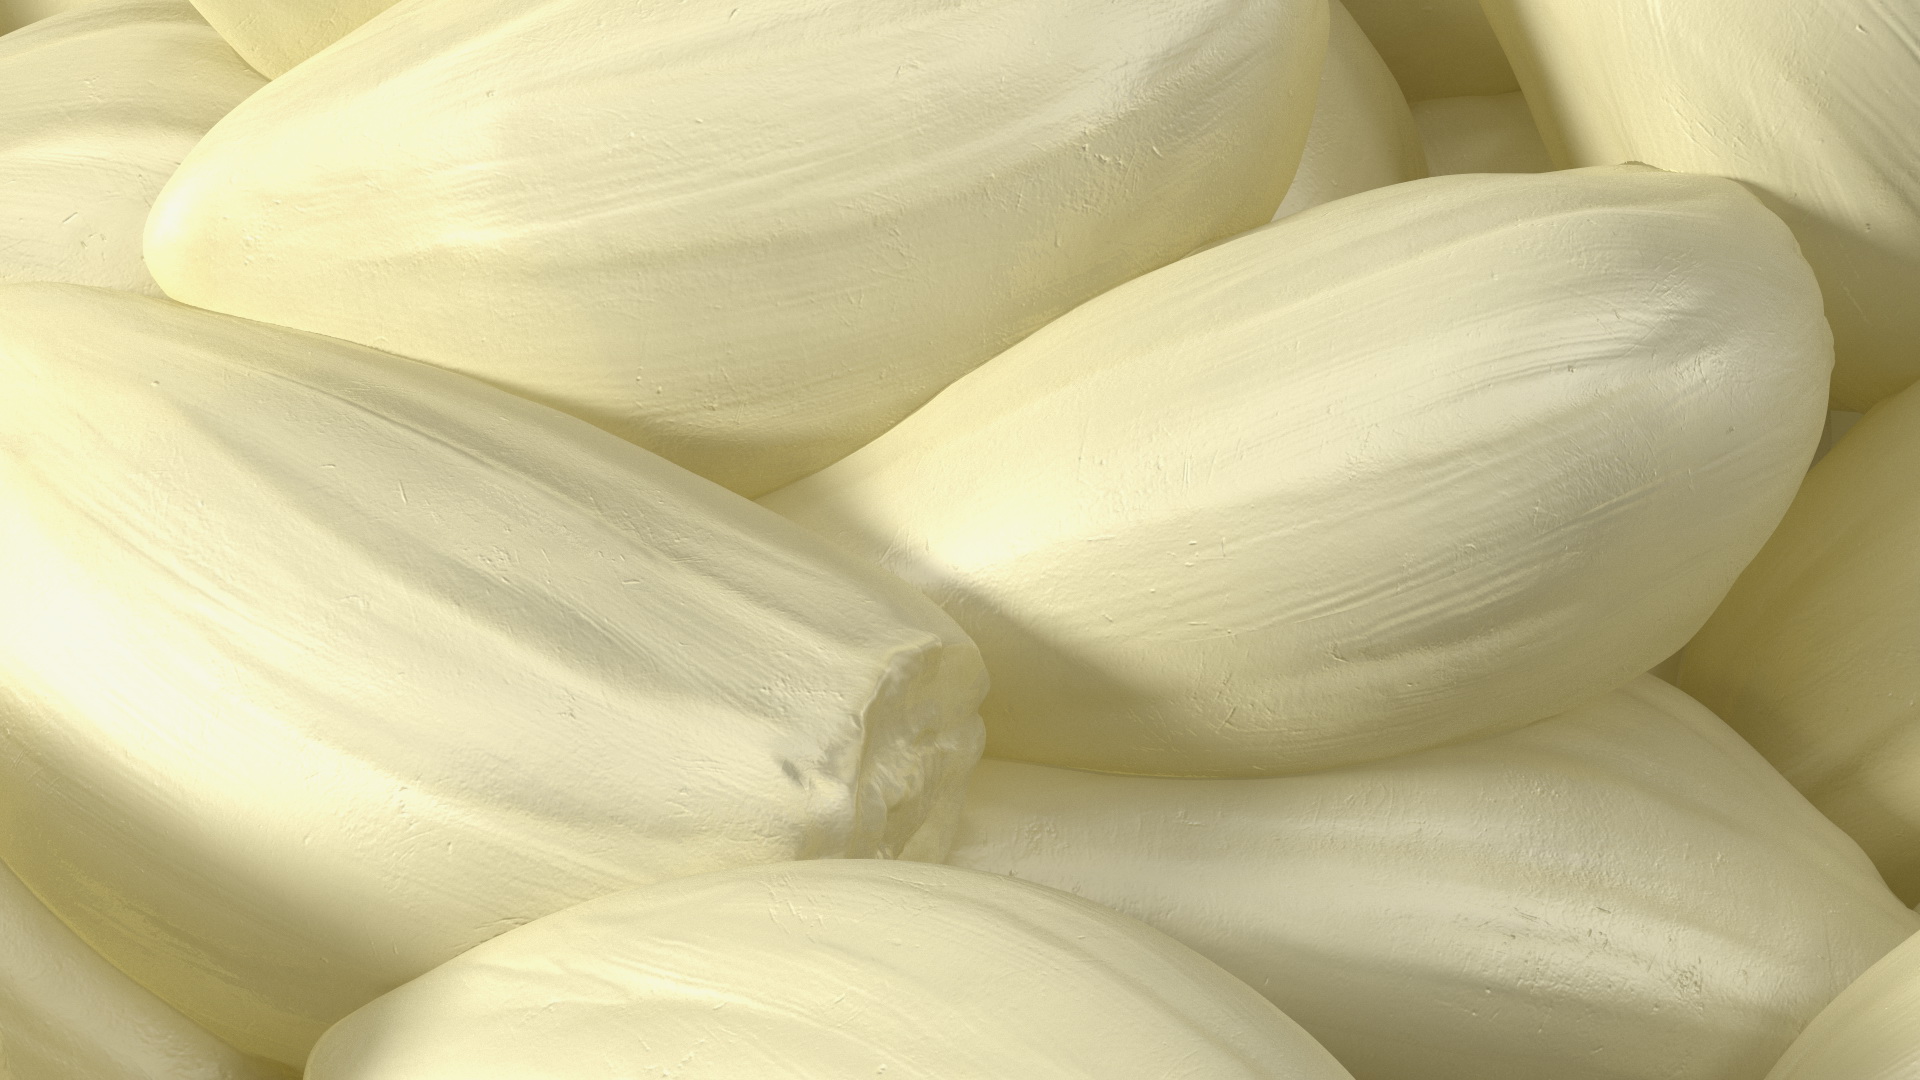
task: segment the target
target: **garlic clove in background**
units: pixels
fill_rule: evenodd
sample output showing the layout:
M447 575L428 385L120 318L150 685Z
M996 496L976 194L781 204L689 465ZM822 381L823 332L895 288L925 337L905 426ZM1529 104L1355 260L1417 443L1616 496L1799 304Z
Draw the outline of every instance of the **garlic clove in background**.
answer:
M32 23L99 2L101 0L0 0L0 36Z
M635 4L628 0L465 0L396 6L267 88L210 133L164 192L146 237L147 262L170 297L205 308L336 336L461 371L587 419L727 487L756 496L822 467L877 435L960 375L1096 293L1270 219L1290 181L1307 134L1327 35L1326 0L1191 0L1130 6L1101 0L967 0L931 5L888 0L768 0L755 4Z
M1836 341L1833 408L1860 411L1920 378L1920 143L1920 5L1882 0L1608 0L1484 0L1555 159L1562 167L1638 161L1673 170L1726 176L1743 181L1790 225L1819 278Z
M734 866L806 858L942 852L946 837L915 836L926 821L948 820L979 750L979 655L955 625L912 589L739 497L586 424L464 377L341 342L126 294L70 286L0 287L0 597L0 856L59 916L120 969L242 1051L297 1065L324 1027L381 993L517 924L619 888Z
M1345 0L1350 11L1384 59L1410 102L1448 96L1500 94L1519 88L1503 49L1476 0Z
M393 5L396 0L191 0L205 18L251 66L269 78L277 77Z
M1765 1080L1905 1080L1920 1071L1920 935L1915 935L1883 958L1847 988L1810 1023L1775 1066Z
M949 1080L1165 1080L1350 1080L1347 1073L1289 1019L1218 967L1154 930L1093 904L1048 889L942 866L845 860L770 866L703 876L595 900L507 933L361 1009L328 1032L308 1064L307 1080L485 1080L535 1075L573 1078L670 1075L677 1079L898 1077Z
M51 913L4 865L0 865L0 1076L12 1080L285 1080L295 1074L279 1066L247 1058L195 1025L102 959Z
M150 207L174 169L211 126L264 83L183 0L102 0L0 37L0 282L55 281L160 294L143 261L142 238Z
M1920 628L1914 615L1920 603L1920 499L1912 481L1920 465L1920 388L1912 388L1882 403L1857 422L1810 473L1782 523L1687 650L1677 683L1719 713L1827 815L1861 844L1905 902L1920 902Z
M1110 776L988 759L975 772L952 862L1067 890L1162 929L1262 991L1363 1080L1759 1080L1797 1031L1855 976L1920 927L1920 919L1888 891L1862 852L1710 712L1659 680L1646 676L1601 700L1504 735L1311 776L1241 780Z
M994 682L984 707L991 756L1107 771L1177 775L1254 775L1299 772L1394 755L1513 728L1578 705L1627 682L1678 649L1705 620L1784 512L1820 436L1831 345L1815 284L1785 227L1736 183L1638 168L1428 179L1350 196L1212 248L1093 300L960 381L903 423L841 462L761 501L893 570L939 601L981 646Z
M1464 96L1423 100L1411 108L1431 174L1436 176L1469 173L1533 173L1550 171L1554 168L1523 94L1518 91L1488 96Z
M1274 221L1313 206L1374 188L1427 176L1419 135L1405 99L1391 73L1340 0L1329 0L1330 34L1313 119L1299 166Z

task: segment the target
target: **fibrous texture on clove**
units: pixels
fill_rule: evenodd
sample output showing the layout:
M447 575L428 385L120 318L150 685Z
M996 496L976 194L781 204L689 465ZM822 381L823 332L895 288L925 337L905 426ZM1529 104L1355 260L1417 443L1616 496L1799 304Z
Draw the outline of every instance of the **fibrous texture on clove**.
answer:
M197 1026L102 959L61 922L5 867L0 865L0 1076L10 1080L282 1080L291 1074L279 1067L245 1057Z
M1907 1080L1920 1072L1920 935L1913 936L1887 955L1840 994L1807 1026L1765 1080Z
M1297 777L1241 780L1113 776L988 760L975 772L952 862L1068 890L1163 929L1262 991L1363 1080L1759 1080L1801 1026L1856 976L1920 925L1886 888L1864 855L1720 721L1679 691L1649 676L1593 703L1512 733L1371 764Z
M1519 83L1477 0L1346 0L1349 9L1382 56L1410 101L1447 96L1498 94L1517 89Z
M1786 509L1821 432L1831 347L1816 285L1785 227L1735 182L1632 167L1533 175L1446 177L1392 186L1329 203L1200 253L1091 301L968 376L871 445L762 502L897 571L942 603L981 645L994 679L985 707L990 755L1084 768L1183 776L1291 773L1397 754L1540 720L1623 684L1678 649L1703 623Z
M272 79L330 45L394 4L395 0L191 0L206 19L252 67Z
M151 205L178 164L219 118L264 84L184 0L107 0L40 22L0 39L0 282L56 281L160 294L143 261L141 240Z
M1819 277L1836 341L1834 407L1861 411L1920 376L1920 126L1914 119L1920 92L1920 6L1876 0L1614 0L1485 0L1556 160L1563 166L1639 161L1667 169L1732 177L1746 183L1789 223Z
M1431 175L1492 172L1529 173L1550 171L1553 166L1522 92L1516 91L1507 94L1431 99L1415 103L1411 109Z
M1274 217L1278 219L1319 204L1378 187L1424 177L1427 171L1418 131L1406 101L1392 75L1340 0L1329 0L1330 34L1311 126L1294 180Z
M0 731L0 855L77 932L122 970L240 1049L296 1065L326 1026L370 999L505 929L595 895L680 875L781 860L944 850L915 831L958 798L982 737L974 710L985 683L977 652L951 621L908 587L741 498L588 425L467 378L349 344L140 297L70 286L11 285L0 296Z
M1050 889L941 866L876 861L831 861L755 868L689 879L592 901L503 935L363 1008L330 1031L315 1050L307 1080L492 1080L536 1075L574 1077L672 1076L677 1080L904 1078L908 1080L1165 1080L1349 1080L1346 1072L1290 1020L1217 966L1147 926Z
M1913 482L1920 465L1920 389L1909 389L1866 413L1811 471L1779 528L1687 650L1678 683L1721 715L1872 856L1895 891L1910 904L1920 900L1920 623L1914 615L1920 607L1920 495Z
M1085 298L1271 218L1288 186L1307 133L1327 34L1325 0L1193 0L1117 5L1106 0L770 0L754 4L635 4L628 0L469 0L397 7L271 85L209 134L165 192L147 235L148 264L171 297L206 308L349 339L471 374L587 419L728 487L757 495L820 468L879 434L945 385Z

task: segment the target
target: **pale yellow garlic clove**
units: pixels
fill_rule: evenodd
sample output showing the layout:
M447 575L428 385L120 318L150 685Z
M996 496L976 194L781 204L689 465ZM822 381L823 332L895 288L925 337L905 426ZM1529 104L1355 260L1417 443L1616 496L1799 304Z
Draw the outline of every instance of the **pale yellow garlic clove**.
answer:
M1549 149L1561 165L1596 165L1632 160L1680 171L1728 176L1745 182L1788 222L1819 277L1836 341L1834 407L1859 411L1920 378L1920 142L1920 4L1879 0L1484 0L1538 116Z
M1765 1080L1909 1080L1920 1073L1920 935L1916 935L1888 954L1840 994L1803 1031Z
M1327 34L1326 0L965 0L635 4L632 0L463 0L399 6L270 86L212 131L164 193L147 235L147 261L170 296L202 307L346 338L465 372L586 418L730 488L757 495L820 468L879 434L952 380L1096 293L1272 218L1306 139Z
M924 820L947 820L979 748L979 655L954 624L910 588L744 500L584 423L461 376L340 342L131 295L67 286L0 288L0 650L0 855L87 941L148 988L241 1049L296 1065L326 1026L370 999L514 925L616 889L720 868L801 858L941 852L945 838L914 837Z
M1414 119L1394 77L1340 0L1329 0L1330 36L1313 118L1299 166L1274 219L1286 217L1310 207L1367 190L1427 176L1427 169Z
M1365 1080L1758 1080L1800 1028L1856 975L1920 926L1855 847L1711 713L1661 681L1647 676L1597 702L1505 735L1312 776L1245 780L1121 777L988 760L975 772L952 862L1068 890L1159 927L1258 988Z
M282 1080L294 1074L281 1067L246 1058L185 1018L102 959L44 907L11 871L0 865L0 1076L10 1080Z
M1518 89L1515 75L1477 0L1346 0L1349 9L1383 57L1410 101L1437 97L1496 94Z
M501 936L358 1011L328 1032L308 1065L307 1080L482 1080L544 1076L575 1078L670 1076L678 1080L901 1078L911 1080L1349 1080L1347 1072L1282 1013L1210 962L1147 926L1053 890L946 867L875 861L831 861L755 868L699 877L592 901Z
M98 3L104 0L0 0L0 35L38 21L60 14Z
M193 4L249 64L270 78L280 75L335 42L394 4L395 0L192 0Z
M1215 247L1091 301L959 382L876 442L763 503L892 568L941 602L981 645L994 681L984 709L994 756L1123 772L1227 776L1295 772L1386 756L1523 725L1620 686L1678 649L1705 620L1787 507L1820 433L1831 346L1816 287L1786 228L1735 182L1614 167L1544 175L1443 177L1360 193Z
M1920 619L1920 495L1913 482L1920 465L1920 387L1890 398L1857 422L1812 471L1779 528L1686 652L1678 683L1719 713L1872 856L1896 892L1910 903L1920 900Z
M264 83L183 0L105 0L40 22L0 39L0 282L57 281L160 294L143 261L142 236L151 205L182 159L216 121Z
M1436 175L1491 172L1530 173L1550 171L1553 166L1523 94L1517 91L1502 95L1453 97L1426 100L1414 104L1411 108L1431 174Z

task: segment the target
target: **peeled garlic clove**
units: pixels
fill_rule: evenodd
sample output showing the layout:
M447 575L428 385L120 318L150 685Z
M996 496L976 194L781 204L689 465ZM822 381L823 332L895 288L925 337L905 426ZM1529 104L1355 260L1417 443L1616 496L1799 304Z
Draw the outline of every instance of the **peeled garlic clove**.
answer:
M1920 1068L1920 935L1916 935L1888 954L1840 994L1804 1030L1767 1076L1767 1080L1903 1080Z
M244 1057L200 1028L107 963L50 913L7 868L0 864L0 1076L13 1080L276 1080L292 1075L279 1067Z
M1746 183L1791 225L1820 280L1836 342L1834 407L1859 411L1920 378L1920 131L1914 119L1920 95L1920 6L1883 0L1823 0L1817 4L1717 0L1485 0L1541 123L1548 147L1562 164L1587 165L1633 160L1668 169L1728 176Z
M1805 1021L1920 922L1889 893L1860 851L1708 711L1660 681L1646 676L1597 702L1505 735L1367 765L1292 778L1241 780L1120 777L987 760L975 772L952 862L1068 890L1159 927L1262 991L1354 1072L1371 1080L1485 1080L1496 1077L1575 1077L1611 1080L1757 1080Z
M909 588L738 497L578 421L471 380L353 345L134 296L68 286L7 286L0 297L0 613L0 854L66 922L122 970L240 1049L296 1065L325 1027L384 991L517 924L618 888L743 864L898 852L960 795L981 738L974 708L985 684L977 652L948 618Z
M1809 475L1779 528L1687 650L1678 683L1722 715L1817 806L1862 845L1900 897L1920 902L1920 626L1913 615L1920 604L1920 497L1912 483L1920 464L1920 389L1910 389L1879 405L1851 428Z
M192 0L194 5L248 63L271 79L280 75L336 41L392 5L396 0Z
M1382 56L1410 102L1448 96L1498 94L1518 89L1518 84L1500 44L1476 0L1346 0L1349 10Z
M52 16L96 3L101 0L0 0L0 34L5 34L19 28Z
M1273 216L1306 138L1327 33L1325 0L1209 0L1117 5L1107 0L956 0L933 5L884 0L767 0L754 4L636 4L629 0L466 0L397 7L269 87L210 134L165 192L147 237L147 260L170 296L202 307L342 337L464 372L581 416L733 489L757 495L820 468L877 435L955 378L1086 298Z
M1432 175L1492 172L1531 173L1550 171L1553 166L1523 94L1517 91L1506 94L1487 96L1464 96L1425 100L1414 104L1411 110Z
M1737 183L1617 167L1542 175L1438 178L1363 193L1212 248L1093 300L954 385L918 413L850 457L762 502L883 563L939 600L981 645L994 681L984 711L993 756L1109 771L1196 775L1299 773L1518 727L1624 684L1679 648L1704 621L1784 511L1819 437L1831 347L1815 284L1786 229Z
M1286 217L1310 207L1370 189L1427 176L1419 135L1406 101L1392 75L1340 0L1329 0L1330 34L1313 119L1298 169L1274 219Z
M142 235L151 205L176 166L214 123L264 83L183 0L108 0L43 21L0 39L0 282L57 281L160 294L142 259Z
M1349 1080L1347 1073L1291 1021L1212 963L1146 926L1053 890L941 866L866 861L832 861L753 868L690 879L592 901L505 934L363 1008L326 1033L308 1066L307 1080L473 1080L530 1076L668 1076L681 1080L906 1076L958 1080L1206 1077L1215 1080Z

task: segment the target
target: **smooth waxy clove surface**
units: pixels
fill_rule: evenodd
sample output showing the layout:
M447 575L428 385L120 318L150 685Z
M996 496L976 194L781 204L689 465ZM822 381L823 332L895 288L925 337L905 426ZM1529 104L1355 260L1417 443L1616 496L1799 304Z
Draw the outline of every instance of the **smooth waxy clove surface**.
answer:
M1485 0L1486 8L1516 68L1551 153L1561 167L1639 161L1667 169L1731 177L1743 181L1789 223L1820 279L1836 341L1834 407L1860 411L1920 378L1920 168L1920 5L1884 0L1607 0Z
M12 1080L286 1080L294 1074L284 1068L245 1057L194 1024L106 962L54 916L4 865L0 865L0 1076Z
M1340 0L1329 0L1329 43L1307 142L1292 184L1275 215L1276 220L1316 205L1378 187L1425 177L1427 172L1419 135L1406 101L1389 70Z
M762 502L891 568L941 602L983 648L994 684L984 707L991 755L1074 767L1183 776L1300 773L1519 727L1617 687L1676 651L1703 622L1784 511L1819 438L1831 345L1812 277L1783 225L1734 182L1622 168L1533 176L1465 176L1415 181L1329 203L1189 258L1091 301L964 379L871 445Z
M1847 988L1810 1023L1767 1076L1767 1080L1905 1080L1920 1070L1920 935L1915 935L1891 952Z
M240 1049L297 1065L323 1028L374 996L517 924L617 888L732 866L804 858L943 851L945 837L915 835L950 815L982 738L974 709L985 685L976 650L948 618L906 586L740 498L584 423L454 374L339 342L139 297L77 287L15 285L0 295L0 590L0 856L80 934L121 969Z
M1866 967L1920 926L1920 920L1886 889L1862 853L1716 717L1650 675L1594 703L1505 735L1311 776L1246 780L1123 777L988 760L975 771L953 862L1068 890L1161 928L1261 990L1364 1080L1759 1080L1801 1026Z
M1920 604L1920 498L1912 483L1920 464L1920 389L1909 389L1868 412L1813 469L1781 525L1689 648L1678 676L1681 685L1720 713L1812 801L1862 845L1903 900L1920 903L1920 626L1914 615Z
M394 0L191 0L206 19L251 66L270 78L279 76L393 5Z
M1270 220L1290 181L1308 130L1327 34L1325 0L1191 0L1127 6L1100 0L978 0L930 5L902 0L774 0L753 4L635 4L628 0L472 0L398 7L273 84L209 135L165 192L147 234L147 261L169 296L205 308L340 337L465 372L588 419L732 489L757 495L820 468L871 439L954 379L1085 299L1211 242Z
M913 1080L1078 1080L1095 1076L1112 1080L1350 1080L1345 1070L1284 1015L1215 965L1152 929L1077 898L1007 879L939 866L868 861L822 861L709 875L596 900L503 935L369 1005L330 1030L314 1053L307 1080L503 1080L534 1075L570 1077L671 1076L678 1080L906 1078Z
M159 294L142 256L143 233L151 206L174 169L213 124L264 83L183 0L105 0L0 37L0 282L55 281Z

